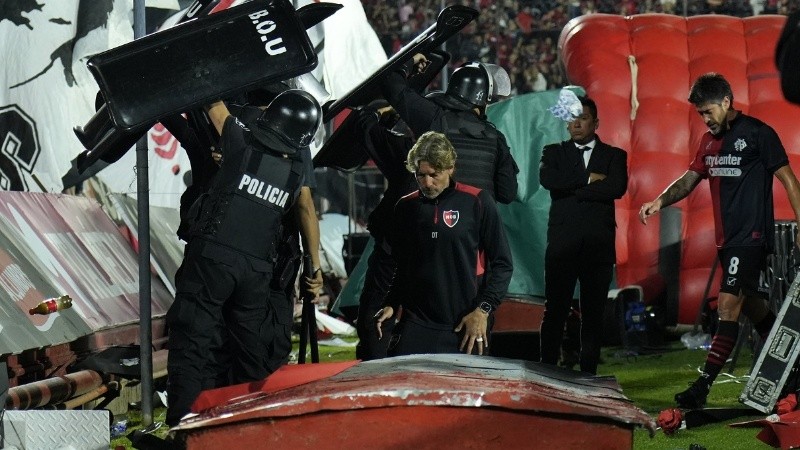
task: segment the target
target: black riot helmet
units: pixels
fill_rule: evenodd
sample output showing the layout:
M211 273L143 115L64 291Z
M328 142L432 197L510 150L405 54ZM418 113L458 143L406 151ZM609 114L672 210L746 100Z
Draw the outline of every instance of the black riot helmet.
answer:
M261 143L269 148L282 153L293 154L300 149L310 145L321 122L322 114L320 105L312 95L302 90L296 89L291 89L278 94L269 104L256 121L255 126L251 126L251 130L255 138Z
M492 78L482 64L475 62L470 62L463 65L454 71L449 81L447 89L447 93L458 97L477 107L485 107L489 101L492 93Z

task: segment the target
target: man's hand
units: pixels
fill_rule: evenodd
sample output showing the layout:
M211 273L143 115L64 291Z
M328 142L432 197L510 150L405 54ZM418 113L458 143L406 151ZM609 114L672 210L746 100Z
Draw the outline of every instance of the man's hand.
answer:
M478 308L465 316L454 330L458 334L464 327L465 331L459 349L467 354L472 354L473 348L477 342L478 355L483 355L484 348L488 348L487 326L488 322L489 314Z
M382 339L382 324L385 320L389 319L394 315L394 311L391 306L387 306L378 311L374 317L376 320L376 325L378 337L379 340Z
M394 109L391 105L376 109L379 116L383 116L385 114L394 113Z
M414 70L408 75L411 76L425 72L430 63L430 61L426 58L424 54L418 53L413 56Z
M313 303L317 303L319 300L319 293L323 285L323 276L321 270L317 270L313 275L313 277L309 277L303 276L301 286L302 291L310 296L313 296Z
M646 225L647 223L647 218L659 212L661 208L662 202L660 198L655 199L657 200L643 204L639 212L639 217L641 222Z
M604 180L606 177L606 175L598 173L590 172L589 179L589 183L593 183L592 182Z

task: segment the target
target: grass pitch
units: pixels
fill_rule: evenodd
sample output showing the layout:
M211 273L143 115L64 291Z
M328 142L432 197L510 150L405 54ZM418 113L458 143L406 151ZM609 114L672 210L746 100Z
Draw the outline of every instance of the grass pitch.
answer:
M676 340L657 350L638 353L619 348L605 348L598 374L615 376L627 397L637 406L655 418L661 410L675 406L673 399L674 394L686 388L696 377L705 360L706 352L702 350L687 350ZM690 429L679 430L670 437L659 430L652 439L646 429L634 430L634 450L696 449L717 450L756 450L773 448L755 438L761 428L732 428L727 425L733 422L748 420L748 418L740 418L729 421ZM708 396L708 407L739 407L738 398L746 382L754 356L752 350L745 346L741 350L736 364L727 364ZM347 361L355 358L355 347L333 347L321 345L319 359L323 362ZM122 446L127 449L132 449L131 443L124 435L113 440L111 448ZM154 412L154 421L164 421L165 408L157 408ZM167 428L163 426L153 434L160 437L166 436ZM127 432L137 429L141 425L131 420ZM295 359L297 350L297 340L295 340ZM345 338L352 343L355 338Z

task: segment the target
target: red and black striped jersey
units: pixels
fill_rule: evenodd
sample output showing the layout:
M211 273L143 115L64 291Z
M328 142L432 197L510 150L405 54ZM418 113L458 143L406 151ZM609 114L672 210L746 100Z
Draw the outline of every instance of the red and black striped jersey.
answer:
M689 168L709 180L715 222L716 242L719 248L737 246L762 246L770 252L773 246L774 224L773 195L773 173L789 163L785 150L777 134L770 126L755 118L739 113L729 124L729 129L717 137L709 132L702 137L699 149Z

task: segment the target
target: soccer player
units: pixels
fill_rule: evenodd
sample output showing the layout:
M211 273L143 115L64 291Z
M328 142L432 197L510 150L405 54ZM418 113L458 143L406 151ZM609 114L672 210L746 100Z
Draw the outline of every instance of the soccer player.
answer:
M763 339L767 337L776 317L767 307L768 291L759 281L765 269L767 255L773 251L774 218L773 211L772 174L779 179L787 193L796 218L800 220L800 189L778 135L770 126L733 108L733 93L727 80L721 74L709 73L699 77L692 86L688 101L693 104L709 129L701 140L699 148L688 170L653 201L642 205L638 215L642 223L661 209L688 196L704 177L709 179L716 229L716 243L723 274L718 300L719 324L700 377L686 390L674 396L679 407L693 409L703 407L712 384L730 355L738 337L740 311L747 316Z

